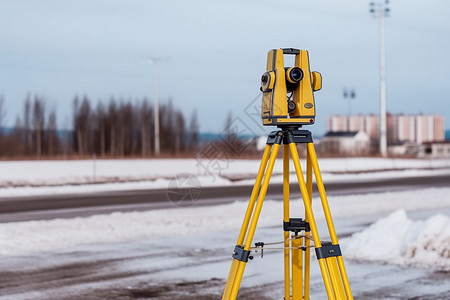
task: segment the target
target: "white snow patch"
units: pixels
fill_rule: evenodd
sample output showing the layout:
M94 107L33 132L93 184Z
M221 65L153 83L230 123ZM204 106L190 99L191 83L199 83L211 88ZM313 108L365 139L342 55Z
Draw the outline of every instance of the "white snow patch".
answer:
M12 256L42 251L62 250L80 245L118 242L165 237L176 237L180 235L236 229L241 226L246 206L245 202L236 202L231 204L214 206L156 210L144 212L129 212L125 213L117 212L106 215L98 215L89 217L68 219L61 219L7 223L0 224L0 255ZM261 219L260 226L272 226L274 219L278 225L281 211L280 202L267 200L264 204L265 217Z
M165 209L140 212L115 213L81 218L5 223L0 224L0 255L12 256L44 251L63 251L79 245L123 242L181 235L195 235L199 233L209 233L214 236L214 232L236 230L236 236L241 225L248 204L244 201L223 205L200 207ZM393 192L361 195L328 197L334 219L357 216L375 215L381 213L390 213L398 209L415 210L450 206L450 188L432 188L410 192ZM279 226L282 214L282 201L265 200L257 228L271 226ZM316 219L320 222L323 217L320 213L320 199L313 198L313 205ZM299 199L293 199L291 206L292 212L297 207L303 207ZM401 229L410 223L406 221L391 227ZM379 236L373 240L382 243L383 236ZM383 234L387 236L391 233L387 230ZM402 237L403 232L398 233Z
M0 162L0 197L15 197L64 194L78 194L111 191L167 188L171 180L180 174L191 174L197 177L202 187L213 186L253 185L260 164L260 160L229 160L218 169L210 168L208 175L196 159L148 159L126 160L100 160L44 161L6 161ZM365 158L347 158L343 159L321 159L320 165L324 182L356 182L380 180L390 178L424 176L434 176L450 173L450 160L423 160L401 159ZM271 183L282 183L282 163L276 162ZM293 165L291 160L291 177L295 178ZM305 163L303 159L301 163L305 172ZM234 182L228 179L243 179Z
M116 182L112 181L107 183L91 183L87 182L83 184L81 183L75 185L69 184L58 186L48 186L44 185L40 186L32 186L10 187L0 188L0 198L5 197L17 197L30 196L51 195L74 194L96 193L100 192L141 190L154 189L167 189L171 180L176 180L174 179L159 178L155 180L146 180L131 182ZM212 181L210 177L204 176L197 176L201 187L216 186L223 186L232 185L233 183L226 179L218 177ZM237 183L238 184L248 184L247 182Z
M96 182L136 181L143 180L149 181L159 178L171 178L181 173L189 173L199 176L205 175L211 177L211 181L221 177L233 177L237 174L244 174L254 178L258 170L260 163L259 159L245 159L239 160L231 159L223 161L208 161L192 159L131 159L115 160L97 159L95 160L19 161L0 161L0 186L28 185L32 186L43 185L82 184ZM343 158L337 159L325 158L320 160L321 169L323 173L332 172L355 172L393 170L443 168L450 169L450 159L437 159L433 160L419 159L358 158ZM282 170L282 163L277 162L273 172L281 174ZM291 161L291 171L293 166Z
M386 217L379 220L361 232L355 234L351 237L341 241L346 258L371 261L377 261L394 264L403 265L410 265L450 271L450 217L440 214L435 215L425 220L411 221L404 210L398 210Z

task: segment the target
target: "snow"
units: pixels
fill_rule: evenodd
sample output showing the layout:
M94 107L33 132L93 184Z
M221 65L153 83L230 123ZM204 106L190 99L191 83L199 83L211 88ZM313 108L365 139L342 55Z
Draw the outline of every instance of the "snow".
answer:
M404 210L398 210L386 217L379 220L361 232L355 234L351 237L341 241L346 258L370 261L376 261L401 265L408 265L433 268L446 271L450 271L450 217L441 214L437 214L425 220L411 221Z
M388 216L377 221L366 229L340 241L346 258L368 261L374 261L400 265L410 265L450 270L450 218L443 214L434 215L425 220L415 220L408 218L407 213L430 209L448 211L450 207L450 188L429 188L419 190L358 195L334 196L328 198L334 219L342 219L359 217L373 220L374 216ZM161 239L171 235L188 236L202 236L231 230L237 233L241 225L247 204L242 201L224 205L157 210L142 212L117 213L80 218L22 222L0 224L0 256L17 256L35 253L61 251L79 246ZM132 190L156 188L167 188L173 178L182 173L194 174L204 186L253 184L260 160L233 160L222 162L221 169L210 169L207 174L196 159L143 159L139 160L94 160L50 161L0 161L0 197L7 197L69 193L89 193L101 191ZM319 163L325 182L361 181L400 177L427 176L450 173L450 160L389 159L377 158L346 158L342 159L321 159ZM264 204L258 228L268 228L279 225L282 212L282 202L267 199ZM271 182L281 182L282 164L278 159ZM316 219L323 224L323 216L318 199L313 199ZM299 199L293 199L291 207L302 206ZM328 239L321 234L322 241Z
M92 160L47 161L0 161L0 197L14 197L36 195L87 193L106 191L167 188L170 181L179 174L186 173L193 174L199 179L201 186L207 186L253 184L260 162L259 160L248 160L204 161L193 159L148 159L126 160L111 160L98 159ZM370 158L346 158L336 159L326 158L319 161L323 177L326 182L339 181L357 181L399 177L424 176L450 173L450 160L400 159ZM280 159L275 165L272 182L281 182L282 164ZM301 165L305 170L305 161ZM295 170L291 163L291 172ZM238 181L229 179L239 179Z
M114 182L138 180L154 180L160 178L172 178L177 174L188 172L198 176L205 175L205 171L210 172L206 175L212 177L226 177L238 174L247 174L252 178L258 169L261 160L233 160L221 161L221 166L214 168L209 160L209 169L202 168L208 163L203 160L189 159L155 159L111 160L98 159L94 160L27 161L0 161L0 185L6 186L21 185L44 185L75 184L95 182L114 181ZM322 172L365 172L369 171L440 168L450 168L450 160L402 159L368 158L350 158L336 159L327 158L319 160ZM279 160L274 169L274 173L282 173L282 165Z
M46 185L44 182L42 186L34 186L6 187L0 188L0 197L16 197L46 195L71 194L94 193L108 191L142 190L151 189L167 189L173 178L159 178L154 180L148 180L125 182L117 182L97 183L89 182L74 184L65 184L57 186ZM323 173L322 177L325 183L338 182L354 182L371 181L379 179L397 178L401 177L403 178L419 176L435 176L441 174L449 174L450 170L408 170L406 171L397 171L353 174L337 174ZM245 179L237 181L231 181L221 177L213 178L199 175L195 177L199 180L200 187L219 186L254 185L254 179ZM282 175L273 175L270 181L272 183L282 183ZM292 173L291 178L296 177ZM190 173L181 173L185 175Z
M242 201L229 204L203 207L165 209L142 212L115 213L81 218L5 223L0 224L0 256L11 256L26 255L38 252L46 252L63 251L77 246L110 243L135 242L145 240L156 240L173 236L192 236L200 244L209 242L204 239L226 231L237 234L242 222L247 204ZM376 223L361 233L340 241L346 258L352 258L362 260L378 260L403 265L435 266L446 270L450 267L448 250L450 246L448 216L438 215L424 221L413 221L406 218L404 211L400 211ZM328 198L334 219L352 220L357 217L365 219L381 214L389 214L400 209L411 211L431 209L450 209L450 188L430 188L421 190L345 196L333 196ZM282 213L282 202L267 199L264 203L258 226L259 230L279 226ZM320 228L324 227L323 217L320 213L320 199L313 199L314 212ZM297 205L301 208L300 199L293 199L291 206L292 211ZM375 244L383 252L373 252ZM327 240L328 236L321 234L321 240Z

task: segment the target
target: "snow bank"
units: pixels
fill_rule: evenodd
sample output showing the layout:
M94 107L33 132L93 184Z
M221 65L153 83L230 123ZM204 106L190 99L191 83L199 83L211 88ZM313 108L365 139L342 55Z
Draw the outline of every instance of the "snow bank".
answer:
M81 218L21 222L0 224L0 255L12 256L44 251L62 251L79 245L109 243L148 239L206 232L214 232L232 229L238 230L241 226L247 204L242 201L230 204L207 207L198 207L156 210L144 212L132 212L122 213L118 212L106 215L99 215ZM269 201L264 202L264 218L261 218L260 226L271 226L275 224L280 224L281 207L279 201Z
M441 214L435 215L425 220L411 221L407 216L405 210L399 210L384 218L379 220L361 232L354 234L352 237L342 240L343 250L346 258L361 260L376 261L401 265L410 265L450 271L450 218Z

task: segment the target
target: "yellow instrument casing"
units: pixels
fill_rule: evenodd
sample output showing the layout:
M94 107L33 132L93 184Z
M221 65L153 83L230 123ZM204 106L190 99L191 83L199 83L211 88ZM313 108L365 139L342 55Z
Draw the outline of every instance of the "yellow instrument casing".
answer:
M308 51L290 48L283 49L273 49L268 52L266 72L261 76L261 91L263 92L261 116L263 121L263 125L274 125L278 126L299 125L309 125L315 123L315 104L313 92L321 89L322 83L321 73L310 71ZM295 66L289 68L284 66L284 55L295 55ZM293 75L292 71L294 68L297 73ZM288 98L289 91L291 93ZM293 79L292 76L297 76Z

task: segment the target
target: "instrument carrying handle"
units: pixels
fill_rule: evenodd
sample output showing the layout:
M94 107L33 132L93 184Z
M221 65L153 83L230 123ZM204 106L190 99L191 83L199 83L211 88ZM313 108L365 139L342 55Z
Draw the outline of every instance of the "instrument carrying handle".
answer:
M283 54L285 54L296 55L300 53L300 50L299 49L291 48L282 48L283 52Z

